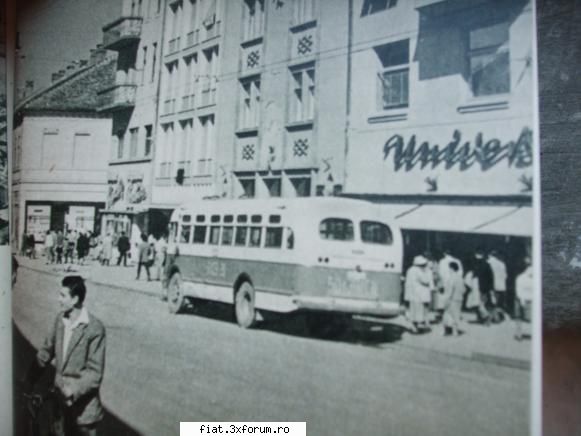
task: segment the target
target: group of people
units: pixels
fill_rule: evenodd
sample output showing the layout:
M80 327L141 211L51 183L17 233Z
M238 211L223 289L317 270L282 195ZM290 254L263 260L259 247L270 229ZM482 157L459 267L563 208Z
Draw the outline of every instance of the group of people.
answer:
M47 264L53 264L74 263L75 259L80 264L84 264L86 259L90 254L92 243L96 235L89 231L84 231L68 230L66 233L60 230L58 231L50 230L46 232L44 240L44 251Z
M414 257L413 262L406 273L404 299L408 307L407 316L411 324L412 331L416 333L422 330L430 330L431 311L435 312L435 322L443 322L445 336L462 335L462 309L475 312L479 323L486 325L504 320L509 312L507 293L507 267L495 250L487 254L482 250L476 250L474 256L466 262L466 269L462 261L452 255L448 249L438 261L431 259L429 255L419 255ZM518 275L515 283L516 297L513 316L516 323L515 339L521 340L523 336L522 329L522 321L529 322L531 318L531 306L533 291L532 269L530 257L525 257L525 269Z

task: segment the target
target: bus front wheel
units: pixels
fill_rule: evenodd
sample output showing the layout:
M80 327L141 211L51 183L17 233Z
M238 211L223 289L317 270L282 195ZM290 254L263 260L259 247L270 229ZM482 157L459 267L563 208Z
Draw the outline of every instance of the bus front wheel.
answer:
M183 282L180 273L176 272L171 277L168 286L168 308L170 313L175 314L182 312L185 306L186 300L183 290Z
M254 326L257 319L255 305L255 291L252 285L247 280L239 286L235 296L235 314L236 320L239 326L246 329Z

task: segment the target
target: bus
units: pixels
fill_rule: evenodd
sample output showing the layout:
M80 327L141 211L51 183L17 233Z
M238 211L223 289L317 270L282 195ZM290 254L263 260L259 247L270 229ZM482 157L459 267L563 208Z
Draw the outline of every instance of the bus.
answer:
M209 300L233 305L235 321L243 328L253 327L264 313L289 314L293 312L304 312L310 332L318 335L329 328L337 329L356 314L383 317L393 317L401 314L403 241L401 231L385 214L385 207L361 200L332 197L282 199L202 200L173 210L170 222L170 238L177 243L178 254L166 271L168 305L170 313L178 313L195 300Z

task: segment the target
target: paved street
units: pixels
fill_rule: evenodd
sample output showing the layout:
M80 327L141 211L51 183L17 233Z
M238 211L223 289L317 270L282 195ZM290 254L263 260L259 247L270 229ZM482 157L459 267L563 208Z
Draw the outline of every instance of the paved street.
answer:
M88 308L105 323L108 333L107 364L102 396L108 411L124 423L123 432L153 435L177 434L180 421L306 421L309 435L506 435L528 435L530 372L398 346L397 339L401 333L398 328L359 322L349 334L338 341L325 341L306 337L299 317L268 324L259 330L243 331L230 320L230 311L220 306L208 305L196 310L196 314L171 316L162 302L151 296L89 283ZM14 320L19 332L35 347L39 345L57 310L58 276L21 268L14 295ZM27 363L16 362L20 368Z

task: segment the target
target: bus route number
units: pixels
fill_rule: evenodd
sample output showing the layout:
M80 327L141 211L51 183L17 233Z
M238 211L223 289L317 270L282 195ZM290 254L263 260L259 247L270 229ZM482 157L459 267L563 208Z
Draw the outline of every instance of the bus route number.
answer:
M206 268L206 275L211 277L224 278L226 277L226 267L225 263L216 261L211 261L207 263Z

